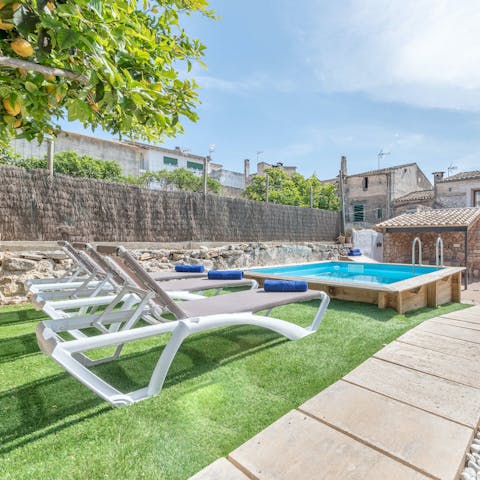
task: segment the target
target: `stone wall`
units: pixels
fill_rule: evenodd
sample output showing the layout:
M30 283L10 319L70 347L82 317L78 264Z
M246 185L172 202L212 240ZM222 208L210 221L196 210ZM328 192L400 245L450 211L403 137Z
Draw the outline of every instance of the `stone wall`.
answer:
M109 182L56 175L51 179L44 170L29 172L13 167L2 167L0 174L0 240L56 240L60 239L117 242L164 242L203 241L229 242L274 241L300 242L305 241L332 241L339 235L339 212L270 204L181 191L157 191Z
M412 243L415 237L419 237L422 242L422 255L424 264L435 265L435 246L438 233L413 233L400 232L398 233L384 233L384 261L388 263L405 263L410 264L412 261ZM445 232L441 234L444 245L444 264L448 266L465 266L464 232ZM480 229L477 221L477 226L469 230L467 239L468 243L468 273L470 281L480 279ZM418 250L416 250L416 260L418 263Z
M329 243L308 243L294 244L272 243L244 243L242 244L230 244L216 247L202 246L192 249L177 248L163 249L141 249L132 251L148 271L159 271L173 268L178 264L202 264L208 269L224 269L233 268L238 269L256 266L275 265L335 259L340 255L345 255L348 250L348 246ZM70 265L70 259L61 251L32 251L26 252L18 251L0 252L0 304L18 303L27 301L24 283L27 279L58 277L63 276Z
M437 208L457 208L474 206L474 190L480 190L480 179L470 179L455 181L448 181L448 177L445 181L440 181L435 184L435 203Z

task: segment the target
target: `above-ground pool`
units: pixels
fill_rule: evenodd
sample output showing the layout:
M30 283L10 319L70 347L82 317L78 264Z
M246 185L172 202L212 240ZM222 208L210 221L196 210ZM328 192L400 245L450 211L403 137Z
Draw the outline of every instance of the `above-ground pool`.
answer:
M368 263L344 262L323 262L304 265L298 265L255 269L250 271L271 275L277 275L325 280L346 281L360 283L390 284L440 270L444 267L417 266L394 264Z
M256 279L261 283L268 278L291 279L302 279L308 281L309 288L326 291L333 298L377 304L381 308L392 307L401 313L426 306L434 307L452 301L460 301L461 273L465 269L461 267L442 267L399 264L365 263L334 261L293 265L286 265L252 269L245 272L245 276Z

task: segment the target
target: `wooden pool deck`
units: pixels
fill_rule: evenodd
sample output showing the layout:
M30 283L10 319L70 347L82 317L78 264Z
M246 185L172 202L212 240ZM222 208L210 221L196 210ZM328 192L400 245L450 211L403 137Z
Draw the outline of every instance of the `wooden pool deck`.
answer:
M453 480L458 478L464 467L465 456L480 422L480 305L437 317L424 322L385 347L340 380L281 418L223 458L216 461L195 475L191 480L239 480L256 479L260 480L365 479L438 479Z

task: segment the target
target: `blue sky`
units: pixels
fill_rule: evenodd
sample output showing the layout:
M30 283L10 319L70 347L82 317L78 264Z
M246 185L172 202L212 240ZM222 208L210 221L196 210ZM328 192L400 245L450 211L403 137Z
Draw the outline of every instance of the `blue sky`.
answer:
M257 151L263 151L260 160L296 165L302 174L316 173L319 178L331 178L338 173L340 155L347 155L349 171L353 173L376 168L378 152L382 149L392 153L383 158L382 166L416 161L427 174L453 164L460 170L479 169L480 129L480 11L476 0L343 0L337 2L318 0L286 0L238 1L218 0L210 3L221 18L216 22L194 16L186 22L187 33L201 39L207 46L206 62L208 70L196 66L192 74L200 85L199 121L195 124L184 121L185 133L174 139L166 139L163 146L172 147L178 145L200 155L206 154L210 144L215 144L214 160L229 169L242 171L244 158L250 158L255 165ZM63 124L66 129L81 131L76 125Z

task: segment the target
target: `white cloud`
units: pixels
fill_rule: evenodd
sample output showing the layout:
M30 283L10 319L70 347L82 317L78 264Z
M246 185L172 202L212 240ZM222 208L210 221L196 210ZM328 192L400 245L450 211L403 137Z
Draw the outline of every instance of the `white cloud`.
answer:
M302 27L295 30L304 60L313 70L322 90L333 92L364 92L378 100L397 101L422 106L480 111L480 8L477 0L347 0L330 4L323 0L311 0L308 13Z

